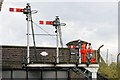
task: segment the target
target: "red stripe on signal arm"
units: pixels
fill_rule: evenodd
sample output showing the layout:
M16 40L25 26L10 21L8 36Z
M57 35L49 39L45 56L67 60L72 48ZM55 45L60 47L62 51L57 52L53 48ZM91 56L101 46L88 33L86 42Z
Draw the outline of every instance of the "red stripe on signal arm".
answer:
M11 12L14 12L14 8L9 8L10 13Z
M39 24L44 24L44 21L39 21Z
M52 25L53 23L53 21L46 21L46 25Z
M23 12L23 9L20 8L16 8L16 12Z
M24 10L25 9L17 8L9 8L9 11L12 12L23 12Z

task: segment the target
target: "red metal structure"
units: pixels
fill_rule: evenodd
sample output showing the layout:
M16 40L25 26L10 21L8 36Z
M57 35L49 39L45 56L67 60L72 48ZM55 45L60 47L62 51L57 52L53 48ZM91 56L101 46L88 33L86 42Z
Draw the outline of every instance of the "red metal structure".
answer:
M88 42L80 40L75 40L73 41L72 41L66 44L67 45L69 49L78 49L79 53L78 51L79 55L79 60L80 58L79 63L87 63L88 61L87 56L88 52L86 47L87 47ZM96 63L96 59L94 58L92 58L89 60L91 64L94 63Z

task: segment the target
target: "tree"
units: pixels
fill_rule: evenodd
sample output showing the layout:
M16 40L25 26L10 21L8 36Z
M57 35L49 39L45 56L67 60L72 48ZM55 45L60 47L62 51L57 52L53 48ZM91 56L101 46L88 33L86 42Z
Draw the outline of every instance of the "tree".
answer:
M98 72L102 75L108 77L110 79L114 79L114 80L118 78L117 65L117 63L113 62L108 66L108 64L101 62L100 64L100 68Z

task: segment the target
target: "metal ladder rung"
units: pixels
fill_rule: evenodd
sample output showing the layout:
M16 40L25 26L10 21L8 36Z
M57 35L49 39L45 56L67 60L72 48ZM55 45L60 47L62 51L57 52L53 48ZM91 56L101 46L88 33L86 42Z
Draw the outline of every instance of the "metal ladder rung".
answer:
M73 68L74 72L78 73L77 74L81 73L82 74L86 77L87 77L88 80L89 78L90 77L86 74L87 70L85 70L83 71L77 68Z

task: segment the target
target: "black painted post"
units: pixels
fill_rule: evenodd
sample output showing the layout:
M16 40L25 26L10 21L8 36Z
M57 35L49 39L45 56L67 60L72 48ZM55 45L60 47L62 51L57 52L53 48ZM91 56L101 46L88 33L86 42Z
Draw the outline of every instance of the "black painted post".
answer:
M13 69L11 69L11 80L13 80Z
M56 78L55 76L56 80L57 80L58 76L57 78L57 70L56 68L55 74Z
M26 80L28 80L28 69L26 69Z
M68 80L70 80L70 68L68 71Z
M41 70L41 80L43 80L43 70Z

